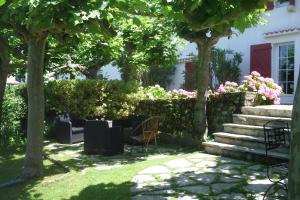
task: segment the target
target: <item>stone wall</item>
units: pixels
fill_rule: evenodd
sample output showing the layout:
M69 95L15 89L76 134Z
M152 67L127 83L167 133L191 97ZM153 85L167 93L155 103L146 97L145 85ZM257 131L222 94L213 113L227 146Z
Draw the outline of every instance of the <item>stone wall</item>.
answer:
M245 93L229 93L217 95L210 95L207 101L207 110L206 110L208 126L208 131L209 135L210 135L215 132L223 131L223 124L226 123L232 123L233 119L232 114L237 114L241 113L241 108L244 106L255 106L256 104L256 93L251 93L249 92Z

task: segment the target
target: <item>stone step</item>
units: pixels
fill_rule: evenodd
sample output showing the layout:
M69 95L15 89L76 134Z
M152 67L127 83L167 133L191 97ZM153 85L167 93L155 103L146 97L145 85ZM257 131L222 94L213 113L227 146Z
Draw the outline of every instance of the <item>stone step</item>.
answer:
M264 162L266 161L265 152L263 149L255 148L251 148L242 146L227 144L216 142L204 142L203 144L204 148L207 153L212 154L226 156L244 160L247 160ZM288 160L289 158L288 154L276 152L270 152L269 154L272 160L277 161L277 162L283 160Z
M248 115L256 115L274 117L280 117L291 118L292 114L292 106L290 105L270 105L266 106L261 106L249 107L251 106L242 107L242 113Z
M227 123L225 124L223 124L224 130L224 132L229 133L241 135L246 135L256 137L264 137L264 131L263 126L257 126L241 124Z
M281 122L287 122L289 125L290 127L291 122L291 118L275 117L264 116L254 115L237 114L233 114L233 122L237 124L253 125L258 126L262 126L266 124L267 122L271 122L268 125L272 127L277 126L281 126L284 124Z
M218 132L213 134L216 142L227 144L242 146L252 148L258 148L263 150L265 149L265 145L264 138L262 137L256 137L245 135L234 134L222 132ZM273 150L275 152L288 153L289 151L288 147L283 147Z

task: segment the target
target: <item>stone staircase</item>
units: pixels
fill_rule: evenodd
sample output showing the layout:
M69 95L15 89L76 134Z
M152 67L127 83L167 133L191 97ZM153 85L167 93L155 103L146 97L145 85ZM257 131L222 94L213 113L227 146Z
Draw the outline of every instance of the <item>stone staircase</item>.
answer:
M212 154L227 156L241 159L261 161L265 160L265 155L264 136L263 125L270 121L275 121L270 123L270 126L276 126L276 120L280 120L285 121L291 124L292 106L278 105L268 106L244 107L242 109L242 114L233 114L233 123L223 124L224 132L218 132L213 134L215 139L213 142L207 142L203 143L206 152ZM284 160L288 159L288 147L283 148L277 149L271 152L270 155L274 160Z

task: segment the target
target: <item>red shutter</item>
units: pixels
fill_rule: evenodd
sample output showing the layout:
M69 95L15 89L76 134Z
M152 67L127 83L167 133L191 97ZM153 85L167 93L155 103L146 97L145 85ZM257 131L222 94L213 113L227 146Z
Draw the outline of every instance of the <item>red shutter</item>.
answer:
M267 4L267 10L273 10L274 8L274 1L268 1Z
M267 77L271 77L271 53L272 47L270 43L265 43L267 44L252 45L251 48L250 67L251 72L254 71L258 71L262 76Z
M197 69L192 62L187 62L185 65L185 69L186 83L186 87L188 87L184 89L191 90L193 89L194 82L194 78L193 77L196 72Z

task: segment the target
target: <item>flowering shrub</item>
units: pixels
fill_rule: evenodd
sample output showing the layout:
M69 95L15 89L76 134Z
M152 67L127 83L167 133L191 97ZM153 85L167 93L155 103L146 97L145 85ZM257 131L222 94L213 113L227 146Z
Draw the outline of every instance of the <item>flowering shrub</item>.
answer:
M215 94L220 94L234 92L257 92L258 94L257 100L259 105L276 104L280 104L280 99L279 97L282 92L282 88L274 82L274 80L270 78L265 78L260 75L260 73L253 71L250 75L243 77L245 78L240 86L239 87L237 83L231 82L226 82L224 86L222 83Z
M172 95L176 97L176 96L181 97L192 98L196 98L197 94L196 92L190 92L183 89L178 89L180 90L174 90L172 91Z
M254 71L248 76L245 76L245 79L240 87L241 90L244 91L257 92L258 94L258 100L259 104L280 104L280 100L279 96L282 92L282 88L274 82L274 80L270 78L265 78L261 76L258 72Z
M195 98L196 96L196 92L191 92L181 89L170 91L168 91L156 84L155 86L143 87L139 87L139 88L137 92L133 94L130 96L136 99L143 99L147 100L147 99L151 100L162 99L183 98Z
M225 85L221 84L218 89L217 91L219 94L233 92L239 92L238 84L234 82L230 82L229 81L225 82Z
M156 84L155 86L143 87L139 87L138 91L135 93L131 95L133 97L137 99L148 99L152 100L159 99L163 99L170 98L172 96L171 93L170 93L163 88Z

